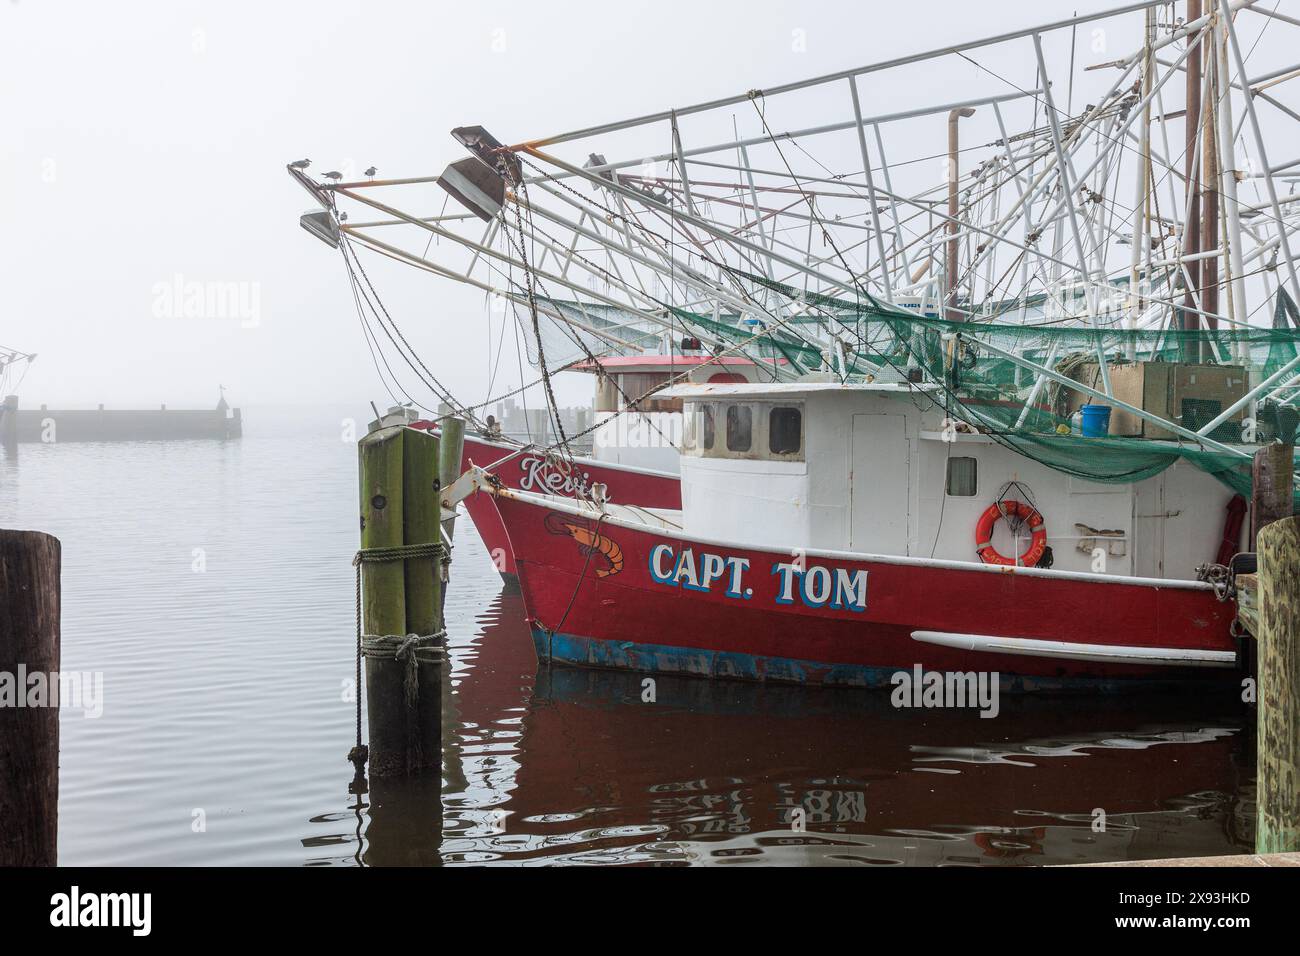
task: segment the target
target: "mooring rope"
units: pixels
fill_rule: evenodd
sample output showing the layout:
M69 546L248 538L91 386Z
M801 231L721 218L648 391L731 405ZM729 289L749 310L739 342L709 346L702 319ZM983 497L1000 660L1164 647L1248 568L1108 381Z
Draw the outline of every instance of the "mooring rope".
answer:
M419 668L421 664L440 664L446 657L441 644L446 635L445 629L429 635L363 635L361 645L361 653L364 658L398 662L405 664L404 683L404 696L406 708L407 746L407 766L409 771L421 766L423 761L422 747L420 739L418 714L419 702Z
M408 764L420 757L415 715L418 704L418 668L421 663L438 663L446 658L441 645L446 636L445 628L429 635L364 635L362 627L362 597L361 566L366 563L386 563L422 558L437 560L447 552L440 542L364 549L357 550L352 562L355 570L355 612L356 634L355 677L355 745L346 758L355 766L358 781L363 777L369 749L362 742L362 658L393 660L407 664L404 682L405 700L408 711ZM433 649L433 654L420 654Z

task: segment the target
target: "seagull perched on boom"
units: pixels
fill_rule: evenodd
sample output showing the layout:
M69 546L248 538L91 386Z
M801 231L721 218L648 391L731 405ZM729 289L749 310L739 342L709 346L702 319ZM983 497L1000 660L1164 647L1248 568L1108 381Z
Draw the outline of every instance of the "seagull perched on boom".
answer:
M295 169L304 170L309 167L311 163L311 159L303 159L290 163L290 167Z
M337 171L331 171L324 173L324 177L336 182L342 179L343 177L341 173Z
M372 165L363 172L369 179L373 180L377 172L377 168Z

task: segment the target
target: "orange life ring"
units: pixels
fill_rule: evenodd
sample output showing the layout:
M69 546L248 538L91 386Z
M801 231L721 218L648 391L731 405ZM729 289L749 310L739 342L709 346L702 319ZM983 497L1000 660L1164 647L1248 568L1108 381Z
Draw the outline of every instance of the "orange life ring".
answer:
M1028 505L1019 501L1008 499L992 505L980 516L976 529L976 552L984 563L1008 566L1035 567L1042 558L1047 544L1047 534L1043 517L1040 513ZM1029 526L1032 536L1029 546L1018 558L1009 558L998 552L992 545L992 534L994 526L999 519L1013 516L1019 518Z

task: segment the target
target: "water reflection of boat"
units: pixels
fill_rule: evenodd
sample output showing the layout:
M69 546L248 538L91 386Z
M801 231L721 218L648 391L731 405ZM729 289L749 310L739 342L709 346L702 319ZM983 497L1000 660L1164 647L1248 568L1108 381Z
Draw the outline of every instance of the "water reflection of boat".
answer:
M541 666L529 688L530 643L513 594L494 602L459 676L462 727L446 731L459 748L466 782L464 793L446 792L442 858L452 862L717 864L753 861L796 864L1031 865L1241 852L1240 795L1248 785L1249 736L1232 701L1151 698L1141 702L1005 700L997 722L949 709L909 715L892 709L887 694L658 677L650 703L642 675ZM1105 830L1094 831L1097 809L1105 812ZM803 833L791 825L794 810L802 817Z

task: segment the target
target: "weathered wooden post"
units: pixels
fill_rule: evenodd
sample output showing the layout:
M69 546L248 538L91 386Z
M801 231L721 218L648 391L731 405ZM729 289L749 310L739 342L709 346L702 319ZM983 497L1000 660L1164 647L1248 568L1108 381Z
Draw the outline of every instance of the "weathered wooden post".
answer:
M440 527L439 438L426 432L403 428L403 544L408 545L437 545L441 544ZM405 571L407 633L430 635L441 629L441 578L439 572L440 561L431 556L407 559Z
M59 711L51 699L36 702L28 701L27 675L41 673L48 680L60 670L61 546L59 540L41 532L0 530L0 866L55 866L57 858L57 826L59 734Z
M1271 523L1294 513L1294 444L1273 443L1263 447L1255 454L1252 469L1251 531L1250 537L1251 550L1256 550L1257 537L1260 530Z
M1258 541L1260 620L1258 639L1257 788L1256 853L1300 852L1300 517L1292 516L1273 522L1261 530Z
M440 682L442 656L439 617L441 583L436 570L439 555L437 461L438 438L400 426L379 428L360 440L362 649L365 659L370 773L378 777L414 774L440 767Z
M460 476L464 445L465 423L463 419L452 417L444 417L441 421L441 441L439 449L439 476L441 488L449 488ZM454 540L455 524L454 508L448 517L448 512L443 510L442 529L448 542ZM444 587L444 599L446 585L449 581L451 557L449 553L444 555L441 567L441 577Z
M446 488L462 474L461 465L463 456L465 429L465 423L463 419L448 417L441 420L441 439L439 465L439 476L442 487Z
M443 588L440 572L442 549L440 530L439 438L426 432L407 428L403 432L403 467L404 547L423 549L424 556L407 558L405 572L406 600L406 633L429 638L416 652L419 693L415 728L411 728L408 764L414 772L441 773L442 688L445 668L444 623L442 616Z

